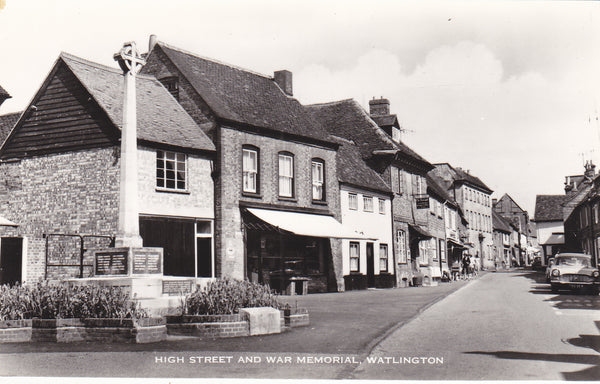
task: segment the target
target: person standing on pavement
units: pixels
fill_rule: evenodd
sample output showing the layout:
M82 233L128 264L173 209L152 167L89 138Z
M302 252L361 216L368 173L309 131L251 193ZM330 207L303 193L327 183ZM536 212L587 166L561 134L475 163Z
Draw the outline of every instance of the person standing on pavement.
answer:
M464 278L467 278L469 274L470 259L468 255L464 255L462 261L462 274Z

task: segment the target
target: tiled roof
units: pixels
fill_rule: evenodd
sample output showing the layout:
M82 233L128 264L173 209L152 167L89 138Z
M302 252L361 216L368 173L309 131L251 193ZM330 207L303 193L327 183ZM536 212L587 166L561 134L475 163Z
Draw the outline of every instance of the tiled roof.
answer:
M164 87L154 77L139 75L136 82L138 139L164 144L195 149L215 151L214 145L201 129ZM105 111L116 127L121 128L123 115L123 76L120 70L84 60L63 52L60 57L93 97Z
M562 205L566 200L566 195L536 195L535 214L535 222L546 221L563 221L563 209Z
M355 142L364 160L372 157L375 150L389 150L398 151L405 155L410 157L428 167L432 167L432 165L402 142L397 143L393 141L391 137L380 128L356 101L350 99L328 103L308 105L306 108L320 121L330 134L350 140Z
M285 94L277 84L272 77L267 76L201 57L160 42L154 47L158 46L181 72L211 109L219 118L256 127L264 128L287 134L315 139L326 142L330 141L328 136L314 119L296 99Z
M477 187L489 193L494 192L484 183L478 177L474 176L460 168L453 168L456 172L457 176L456 181L462 181Z
M496 212L492 210L493 224L494 231L495 230L497 230L509 233L513 231L512 230L510 223L506 219Z
M11 113L3 115L0 115L0 143L4 142L22 113L23 112L14 112L16 113Z
M338 181L367 189L386 193L390 193L391 189L387 183L383 180L379 174L366 165L361 156L357 146L353 143L346 140L336 140L340 145L337 154L337 169Z

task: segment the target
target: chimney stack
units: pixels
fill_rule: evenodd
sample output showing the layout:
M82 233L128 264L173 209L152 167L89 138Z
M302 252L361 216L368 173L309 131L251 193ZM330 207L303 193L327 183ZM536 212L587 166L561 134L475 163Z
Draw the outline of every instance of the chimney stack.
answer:
M149 44L148 53L150 53L158 41L158 39L157 35L153 34L151 34L149 38Z
M373 99L369 101L369 114L372 116L384 116L390 114L390 103L388 99L381 98L377 99L373 98Z
M584 167L585 167L585 170L584 175L589 178L593 178L595 175L595 166L590 159L589 161L587 161Z
M287 96L293 96L292 72L286 70L274 71L274 80Z

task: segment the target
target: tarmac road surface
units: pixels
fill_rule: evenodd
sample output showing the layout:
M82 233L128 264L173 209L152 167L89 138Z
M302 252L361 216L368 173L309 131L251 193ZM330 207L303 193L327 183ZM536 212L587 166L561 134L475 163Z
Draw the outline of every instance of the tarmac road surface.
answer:
M362 364L349 376L356 379L375 379L480 380L600 380L600 297L596 295L552 294L542 275L524 271L520 273L500 273L488 274L431 307L416 319L396 331L380 343L369 356L372 363ZM438 361L424 362L418 360L396 363L378 359L387 357L425 357L443 358L443 364Z

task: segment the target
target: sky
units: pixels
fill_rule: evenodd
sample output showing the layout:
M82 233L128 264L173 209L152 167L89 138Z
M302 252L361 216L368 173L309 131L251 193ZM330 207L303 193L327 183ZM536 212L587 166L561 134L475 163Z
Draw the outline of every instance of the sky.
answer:
M142 52L147 50L149 34L157 34L159 41L223 62L271 76L276 70L287 69L293 72L294 95L303 105L353 98L367 110L369 99L383 97L390 100L391 112L396 114L403 128L402 140L431 163L445 162L467 170L484 181L499 199L506 192L533 217L536 194L563 194L564 176L583 173L583 160L591 160L600 167L600 93L600 3L572 1L401 1L397 0L343 1L324 0L282 1L120 0L82 1L0 0L0 85L13 96L0 107L0 115L25 108L62 51L115 67L112 57L126 41L135 41Z

